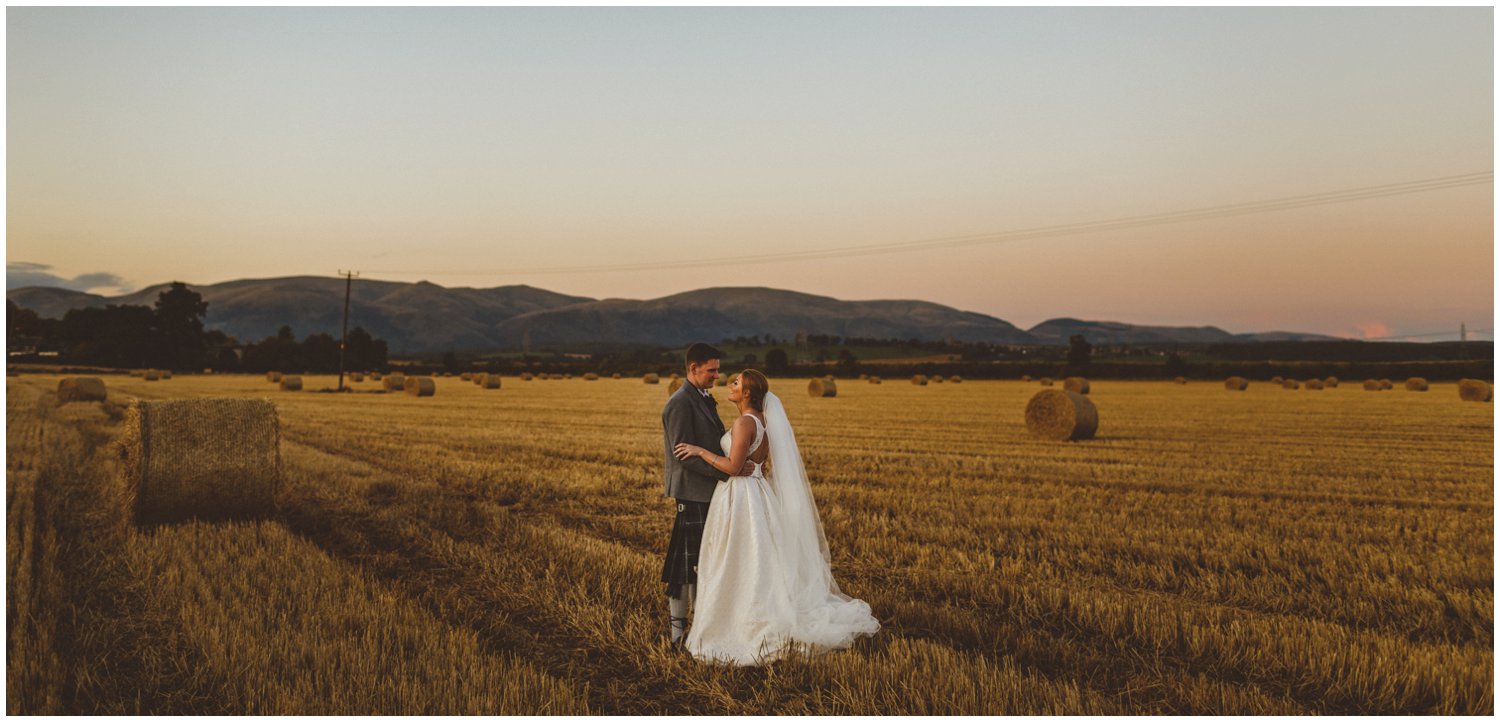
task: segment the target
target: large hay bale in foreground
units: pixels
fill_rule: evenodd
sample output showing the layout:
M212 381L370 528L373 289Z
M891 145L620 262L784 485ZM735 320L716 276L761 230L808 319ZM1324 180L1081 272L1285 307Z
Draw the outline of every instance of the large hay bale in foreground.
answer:
M1089 381L1086 378L1076 377L1066 377L1063 381L1064 390L1072 391L1076 393L1087 395L1090 389Z
M502 384L502 377L496 373L485 374L480 385L482 389L500 389Z
M810 380L808 387L809 395L813 397L836 397L837 393L837 389L836 382L831 378L815 379Z
M928 377L924 375L918 374L912 377L911 382L915 385L919 385L923 386L928 385L929 381Z
M426 397L435 395L436 384L434 379L430 377L409 377L404 379L404 390L407 394L420 397ZM495 387L498 388L498 379Z
M385 376L382 380L382 386L384 391L404 391L406 376L401 373L392 373Z
M1069 390L1048 389L1039 392L1030 399L1025 410L1026 427L1034 434L1047 439L1061 441L1087 439L1095 435L1098 425L1098 416L1096 407L1086 396Z
M668 394L669 396L673 394L684 385L684 381L682 378L674 376L668 385Z
M1492 402L1492 385L1482 380L1470 379L1461 379L1458 385L1459 395L1462 401Z
M1417 377L1411 377L1405 381L1404 386L1407 391L1414 391L1425 392L1429 390L1429 384L1425 378Z
M1339 378L1332 376L1328 376L1323 382L1325 387L1330 388L1337 388L1339 384Z
M59 380L57 392L57 403L62 404L76 401L85 402L106 400L106 387L102 379L95 377L70 377Z
M267 381L273 383L279 383L283 375L279 372L270 371L272 372L267 372L266 377Z
M1383 387L1379 380L1371 379L1366 379L1362 385L1364 390L1369 391L1380 391Z
M301 391L303 388L303 383L300 376L283 376L279 385L280 390L285 391Z
M1231 376L1226 379L1224 383L1226 389L1233 391L1243 391L1247 390L1249 383L1246 378L1237 376Z
M654 385L660 383L660 378L658 374L652 373L648 373L643 376L643 382L646 384L650 384Z
M200 518L208 520L268 516L275 512L275 496L281 484L281 460L279 452L279 423L274 405L265 400L210 398L162 401L138 401L127 410L120 447L123 469L137 522L154 523Z

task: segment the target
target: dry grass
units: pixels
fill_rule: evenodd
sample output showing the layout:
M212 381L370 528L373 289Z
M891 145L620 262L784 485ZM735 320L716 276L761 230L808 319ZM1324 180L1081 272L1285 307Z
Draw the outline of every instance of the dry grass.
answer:
M1063 445L1030 437L1022 413L1034 384L982 381L929 389L848 384L834 400L784 393L807 380L772 379L798 429L842 587L872 604L885 629L851 650L756 670L700 666L665 646L666 611L657 577L671 516L660 494L660 388L569 381L516 387L502 402L465 385L417 406L393 394L279 395L286 483L276 521L168 527L136 533L112 515L102 442L120 431L100 405L39 406L57 379L30 375L8 381L9 712L342 713L601 712L615 714L1489 714L1493 712L1493 418L1487 405L1460 403L1450 383L1429 394L1285 394L1269 385L1230 395L1214 386L1115 381L1093 394L1110 418L1091 442ZM264 380L215 374L160 384L122 378L110 392L148 397L264 396Z

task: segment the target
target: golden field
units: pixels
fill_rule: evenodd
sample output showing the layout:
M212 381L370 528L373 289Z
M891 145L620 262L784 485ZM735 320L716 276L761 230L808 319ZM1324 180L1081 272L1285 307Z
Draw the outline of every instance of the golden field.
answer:
M109 401L55 405L56 375L7 379L8 713L525 713L1123 714L1493 713L1493 405L1459 401L1455 383L1433 383L1431 391L1287 390L1256 381L1243 393L1209 382L1091 382L1101 421L1096 440L1057 444L1028 436L1022 413L1036 383L970 381L918 387L894 378L879 386L841 379L837 398L808 398L805 379L772 379L799 434L843 590L870 603L885 629L850 650L748 670L701 665L665 644L667 613L659 573L672 513L661 492L663 382L505 379L499 391L439 377L435 396L315 393L335 379L304 376L305 392L282 392L260 376L181 376L160 382L108 375ZM128 400L201 396L268 397L279 405L285 478L275 519L137 527L129 517L114 447Z

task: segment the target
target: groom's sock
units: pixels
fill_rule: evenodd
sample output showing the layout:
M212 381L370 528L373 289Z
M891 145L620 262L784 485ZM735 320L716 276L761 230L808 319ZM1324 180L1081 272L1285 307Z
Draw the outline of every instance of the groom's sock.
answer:
M669 597L669 601L671 636L671 642L676 643L680 641L685 634L688 617L688 610L689 606L687 588L684 587L680 597Z

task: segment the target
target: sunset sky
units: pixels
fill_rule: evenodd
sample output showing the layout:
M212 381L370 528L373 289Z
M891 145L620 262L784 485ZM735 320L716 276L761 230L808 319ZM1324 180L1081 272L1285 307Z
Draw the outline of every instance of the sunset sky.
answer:
M368 278L480 287L521 284L590 297L651 298L709 286L769 286L850 299L918 298L999 317L1023 327L1060 316L1144 324L1216 325L1232 332L1292 330L1356 337L1455 334L1461 322L1488 340L1493 323L1493 180L1494 125L1492 8L1159 8L761 9L11 8L7 12L7 285L65 285L110 295L173 279L194 283L359 270ZM1437 179L1458 178L1445 187L1261 212L1052 235L1022 231ZM971 235L984 243L857 254L838 250Z

